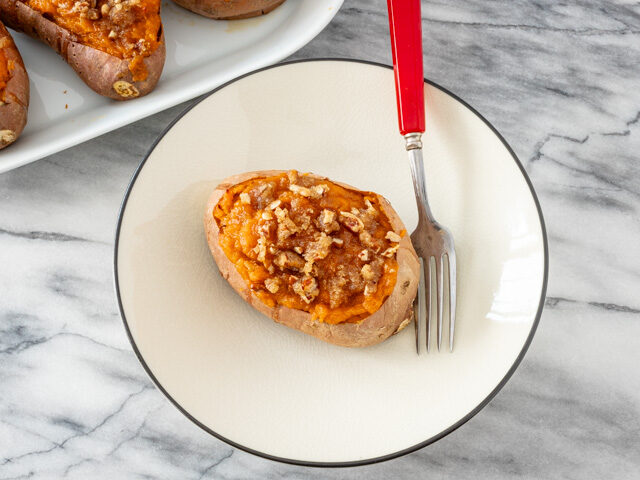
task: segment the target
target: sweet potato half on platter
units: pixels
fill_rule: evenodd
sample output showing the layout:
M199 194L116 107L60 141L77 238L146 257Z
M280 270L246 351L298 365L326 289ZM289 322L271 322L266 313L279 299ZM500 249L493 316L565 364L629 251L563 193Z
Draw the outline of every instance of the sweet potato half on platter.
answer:
M4 148L14 142L20 135L26 123L29 100L29 79L19 52L16 47L10 34L2 23L0 23L0 149Z
M9 27L43 41L63 57L89 87L101 95L118 100L129 100L149 93L155 86L161 74L165 59L165 45L160 14L160 0L0 0L0 19Z

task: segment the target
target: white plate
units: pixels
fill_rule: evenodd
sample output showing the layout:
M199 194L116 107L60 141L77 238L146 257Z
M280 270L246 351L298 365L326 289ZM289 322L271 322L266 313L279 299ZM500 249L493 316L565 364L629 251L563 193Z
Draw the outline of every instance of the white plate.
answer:
M28 124L21 137L14 145L0 152L0 173L18 167L97 136L207 92L229 80L245 73L276 62L290 55L310 41L329 23L344 0L288 0L266 16L236 21L216 21L196 15L168 1L163 1L162 14L167 50L166 62L161 80L155 90L145 97L127 102L118 102L101 97L89 89L60 57L43 44L22 34L12 32L29 73L31 85L31 100L28 115Z
M542 215L529 180L508 145L486 121L462 101L435 85L425 84L428 131L424 138L428 189L435 215L454 233L458 258L458 319L455 351L416 356L413 327L377 346L357 350L334 346L280 325L251 309L222 279L208 251L202 225L203 208L210 193L223 177L249 170L294 168L318 173L387 196L411 231L416 226L417 214L404 143L397 130L392 70L377 65L338 60L291 63L250 74L221 88L181 117L160 139L134 177L123 204L116 237L115 276L122 316L136 353L155 383L183 413L209 432L238 447L269 458L308 465L353 465L387 459L413 450L441 438L477 413L511 376L533 336L543 306L548 260Z

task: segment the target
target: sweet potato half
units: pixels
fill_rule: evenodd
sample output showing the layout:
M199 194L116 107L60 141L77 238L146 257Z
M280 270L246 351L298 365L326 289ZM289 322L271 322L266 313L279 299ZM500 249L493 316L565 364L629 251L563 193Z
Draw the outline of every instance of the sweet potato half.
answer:
M161 74L165 59L165 45L160 15L160 0L0 0L0 19L8 26L40 40L47 44L63 57L89 87L101 95L118 100L127 100L148 94L154 88Z
M0 24L0 149L4 148L14 142L22 132L26 123L29 100L29 79L19 52L16 47L10 34L1 22Z
M367 192L311 174L279 171L256 171L229 177L218 186L209 198L204 217L204 226L209 247L221 274L245 301L277 322L336 345L352 347L363 347L381 342L410 323L419 279L419 261L401 219L386 199L375 193Z
M285 1L283 0L174 0L175 3L193 12L209 18L229 20L248 18L266 14L273 10Z

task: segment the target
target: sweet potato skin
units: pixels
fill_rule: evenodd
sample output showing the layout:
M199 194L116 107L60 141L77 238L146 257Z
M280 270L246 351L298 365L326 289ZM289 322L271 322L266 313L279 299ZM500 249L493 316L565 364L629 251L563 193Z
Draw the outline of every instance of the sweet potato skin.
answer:
M10 34L0 21L0 44L7 61L13 63L13 69L10 77L4 90L4 101L0 106L0 149L4 148L12 143L20 136L27 122L27 115L29 100L29 79L20 54L16 47Z
M122 59L78 42L73 34L46 18L40 13L18 0L0 0L0 18L7 26L44 42L57 52L76 72L87 85L98 94L117 100L127 100L145 95L154 89L160 77L164 64L166 53L163 31L159 46L152 54L143 60L149 75L142 81L133 81L133 76L129 69L129 59Z
M208 200L204 217L204 227L209 248L217 264L221 274L243 299L259 311L279 323L306 333L326 342L347 347L363 347L380 343L406 326L413 319L413 301L417 292L419 276L419 261L408 234L402 237L397 254L398 270L395 288L379 310L358 323L345 323L333 325L311 319L310 313L281 306L269 307L254 295L218 243L219 228L212 214L214 208L226 191L234 185L254 178L278 175L285 171L265 171L249 172L227 178L218 185ZM382 209L396 232L404 231L404 226L399 216L384 197L377 195ZM342 187L358 191L354 187L330 180ZM312 174L311 178L326 179Z
M284 2L284 0L174 0L175 3L193 12L209 18L229 20L248 18L265 14L270 12Z

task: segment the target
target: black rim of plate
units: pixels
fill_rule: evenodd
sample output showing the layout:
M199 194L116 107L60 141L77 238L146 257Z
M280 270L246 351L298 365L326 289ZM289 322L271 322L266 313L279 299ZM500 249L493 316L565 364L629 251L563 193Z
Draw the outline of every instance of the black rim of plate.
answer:
M154 142L133 175L121 203L115 235L114 258L114 281L119 310L129 340L135 354L146 372L156 386L182 414L206 432L237 449L271 460L294 465L312 467L350 467L367 465L387 461L416 451L441 439L454 431L471 419L491 401L509 380L521 362L531 343L540 320L545 302L549 267L549 258L547 234L540 203L532 184L522 164L511 147L493 125L474 108L458 96L447 89L427 79L424 82L440 90L455 99L481 119L500 140L512 157L528 186L537 210L543 239L544 257L544 273L540 299L536 315L529 334L521 350L510 369L499 383L481 403L457 422L436 435L420 443L397 452L378 457L363 460L340 462L319 462L299 460L279 457L255 450L237 443L220 435L199 421L188 412L168 393L147 365L134 340L123 308L118 279L118 250L121 227L128 200L138 176L157 145L172 127L197 105L220 90L241 79L270 69L295 64L311 62L351 62L392 69L390 66L376 62L354 59L332 58L294 60L280 63L255 70L226 82L183 110L163 131Z

